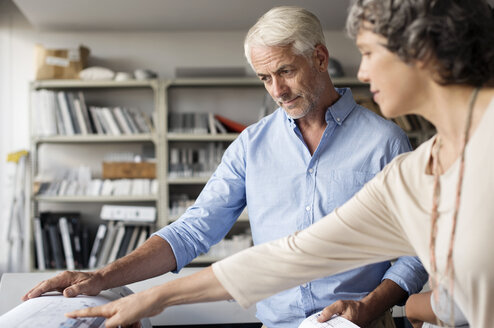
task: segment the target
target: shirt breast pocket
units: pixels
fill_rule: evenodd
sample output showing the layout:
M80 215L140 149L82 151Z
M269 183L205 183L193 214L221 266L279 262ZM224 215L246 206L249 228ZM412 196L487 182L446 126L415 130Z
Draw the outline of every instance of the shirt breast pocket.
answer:
M373 178L375 174L360 171L342 170L335 170L331 172L330 181L329 206L331 210L342 205L347 201L364 186L366 182L367 182Z

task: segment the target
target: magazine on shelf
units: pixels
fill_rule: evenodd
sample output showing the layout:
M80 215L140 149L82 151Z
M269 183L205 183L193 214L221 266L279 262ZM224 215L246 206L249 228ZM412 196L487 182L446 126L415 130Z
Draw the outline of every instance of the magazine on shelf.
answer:
M100 224L98 227L91 251L89 259L88 268L92 269L96 268L99 255L100 255L107 229L107 225L105 224Z

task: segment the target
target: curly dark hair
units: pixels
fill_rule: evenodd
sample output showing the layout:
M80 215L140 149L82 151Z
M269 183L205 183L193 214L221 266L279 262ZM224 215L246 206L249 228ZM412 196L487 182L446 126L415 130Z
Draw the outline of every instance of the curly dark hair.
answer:
M463 84L475 86L492 85L494 81L494 13L485 0L355 0L351 6L346 28L350 37L355 38L361 29L368 29L377 34L384 36L387 40L387 48L392 52L398 55L404 62L411 63L415 61L427 61L433 64L438 76L437 82L444 85L453 84Z

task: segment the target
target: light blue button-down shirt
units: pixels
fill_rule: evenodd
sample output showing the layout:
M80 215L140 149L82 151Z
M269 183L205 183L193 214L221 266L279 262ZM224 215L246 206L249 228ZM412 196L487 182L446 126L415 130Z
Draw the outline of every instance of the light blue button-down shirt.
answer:
M397 155L410 150L410 145L405 133L393 123L356 104L349 89L337 89L341 96L339 100L327 109L326 116L327 127L315 152L311 155L295 122L281 108L244 130L226 151L219 166L195 202L178 221L159 230L156 234L170 243L177 261L177 271L222 239L233 225L245 206L247 206L254 243L259 244L286 236L309 226L345 202ZM370 265L308 283L273 296L257 304L257 316L267 327L297 327L305 317L340 299L349 300L361 299L378 286L383 279L391 279L409 293L419 292L427 279L427 274L418 259L414 257L402 257L392 266L387 262Z

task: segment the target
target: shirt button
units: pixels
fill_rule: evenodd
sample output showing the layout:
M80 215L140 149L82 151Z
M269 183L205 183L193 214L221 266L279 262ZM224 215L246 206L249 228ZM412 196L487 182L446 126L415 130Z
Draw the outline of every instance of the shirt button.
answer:
M307 288L308 286L307 282L306 284L305 282L302 286L303 288Z
M311 168L307 171L309 171L309 173L313 173L314 170Z
M310 211L311 209L310 205L309 207L308 205L306 208L306 211Z
M336 121L339 122L340 122L340 118L336 118Z

